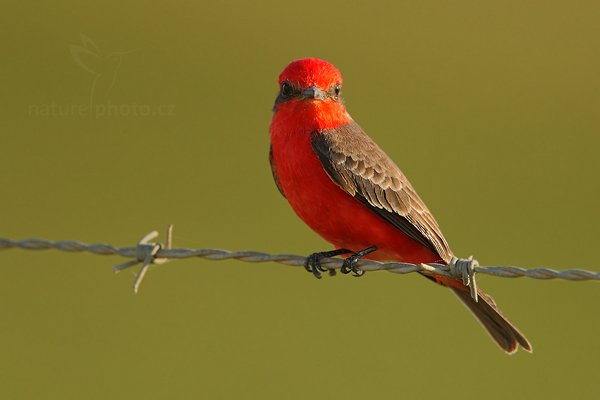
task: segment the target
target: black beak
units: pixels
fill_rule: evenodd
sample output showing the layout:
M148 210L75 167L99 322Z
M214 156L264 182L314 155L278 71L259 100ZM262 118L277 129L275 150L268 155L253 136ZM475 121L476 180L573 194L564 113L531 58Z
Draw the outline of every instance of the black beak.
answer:
M314 86L312 86L302 90L301 94L301 98L306 99L325 100L327 96L325 92L318 87Z

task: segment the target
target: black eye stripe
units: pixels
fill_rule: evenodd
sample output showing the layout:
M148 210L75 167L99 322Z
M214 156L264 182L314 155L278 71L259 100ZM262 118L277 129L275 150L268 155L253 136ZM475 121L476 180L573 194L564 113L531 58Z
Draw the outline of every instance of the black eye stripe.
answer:
M280 93L282 97L288 97L292 95L295 91L293 86L288 82L282 82L281 86L281 90Z
M339 97L341 93L341 84L339 83L335 83L337 84L333 84L328 88L327 92L328 96L334 99L334 100L338 100Z
M280 90L277 97L275 101L274 110L277 106L277 105L291 100L296 97L300 97L301 93L301 89L292 83L288 81L283 81L280 85ZM335 83L330 85L326 92L328 98L334 101L338 102L342 102L341 95L341 83Z

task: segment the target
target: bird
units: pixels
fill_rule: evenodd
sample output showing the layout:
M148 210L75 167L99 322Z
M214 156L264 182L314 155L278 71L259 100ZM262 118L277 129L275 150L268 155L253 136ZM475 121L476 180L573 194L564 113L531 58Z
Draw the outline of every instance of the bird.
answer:
M318 278L327 270L319 263L323 258L345 255L341 273L361 276L364 272L356 265L361 258L383 261L398 261L416 264L425 263L449 263L454 256L434 217L401 170L387 154L370 138L348 113L342 95L342 74L333 64L318 58L302 58L290 62L278 76L278 89L269 130L270 138L269 161L276 186L302 221L333 246L333 250L315 252L306 257L304 268ZM503 315L493 298L478 288L478 301L473 298L463 280L437 275L422 275L450 289L469 309L503 351L512 355L520 347L531 353L533 347L520 330Z

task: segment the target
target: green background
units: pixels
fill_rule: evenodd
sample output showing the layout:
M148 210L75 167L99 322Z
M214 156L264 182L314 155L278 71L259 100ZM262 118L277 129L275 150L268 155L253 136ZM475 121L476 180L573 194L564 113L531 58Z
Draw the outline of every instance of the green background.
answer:
M403 169L435 215L457 255L475 255L482 264L598 269L600 100L600 7L596 1L551 2L403 1L352 5L347 2L150 2L4 1L1 17L0 116L0 236L18 239L34 236L131 246L146 233L175 223L175 247L245 249L306 254L329 247L298 220L274 186L267 162L269 124L279 71L292 59L314 55L332 61L345 75L345 101L351 114ZM415 275L403 276L378 272L357 280L343 275L318 281L300 269L271 264L185 260L153 267L137 296L130 291L134 270L114 276L109 269L123 259L80 254L12 250L0 253L0 397L4 399L211 398L311 399L328 398L599 398L600 382L598 378L600 318L598 284L479 277L479 282L532 341L536 352L504 356L452 294ZM84 114L90 103L114 108L108 115ZM134 106L151 115L133 115Z

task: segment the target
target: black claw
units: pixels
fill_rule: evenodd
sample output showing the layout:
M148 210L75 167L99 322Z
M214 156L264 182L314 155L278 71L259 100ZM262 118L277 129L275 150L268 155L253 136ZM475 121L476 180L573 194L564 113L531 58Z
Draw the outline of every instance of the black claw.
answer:
M364 275L365 271L361 270L356 264L360 258L354 255L345 259L341 269L341 273L346 274L352 272L352 276L359 277Z
M320 266L319 253L313 253L307 257L304 263L304 266L306 270L314 275L317 279L321 279L321 276L320 271L322 268L321 264Z
M340 271L343 274L348 274L350 271L351 273L351 261L348 261L353 257L349 257L345 259L341 268Z
M357 262L364 256L375 251L377 249L375 245L353 254L345 259L340 271L344 274L347 274L351 272L354 277L362 277L366 272L362 270L357 266Z
M335 270L326 268L323 267L320 262L323 258L334 257L343 254L351 253L352 251L345 249L332 250L334 251L320 252L311 254L305 259L304 266L306 270L314 275L317 279L321 279L321 272L329 272L330 277L331 276L335 275Z

